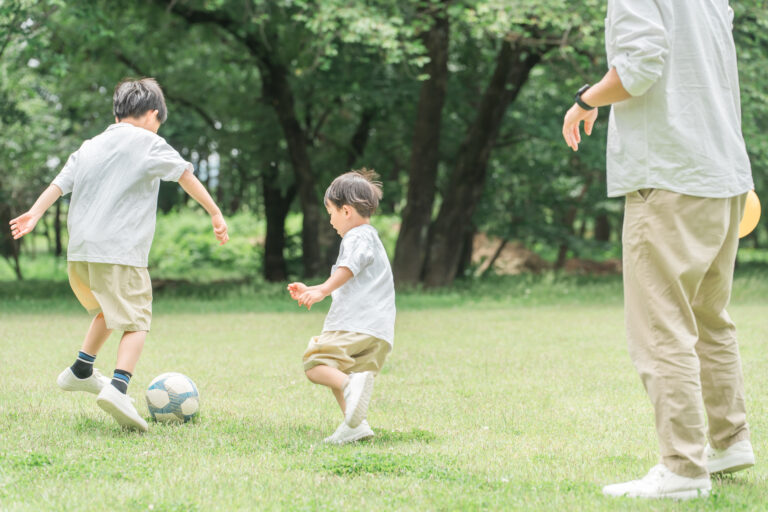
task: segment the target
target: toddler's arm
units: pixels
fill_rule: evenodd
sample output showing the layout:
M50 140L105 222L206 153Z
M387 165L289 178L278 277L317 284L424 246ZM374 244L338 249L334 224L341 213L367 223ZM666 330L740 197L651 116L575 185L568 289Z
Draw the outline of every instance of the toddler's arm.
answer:
M309 288L306 284L299 282L294 282L289 284L287 288L290 294L292 299L297 300L300 296L304 292L311 288L315 288L314 286Z
M192 172L185 170L178 182L186 193L194 199L210 214L213 228L216 238L220 241L220 245L225 244L229 239L227 226L223 216L220 210L213 199L205 188Z
M13 219L9 222L12 235L14 239L18 239L32 231L43 214L51 207L62 194L62 190L56 185L52 184L41 194L29 211Z
M353 273L349 268L341 266L337 268L327 281L320 285L310 287L306 287L299 295L297 299L299 306L305 305L310 310L313 304L322 300L344 284L353 277ZM298 285L303 283L294 283Z

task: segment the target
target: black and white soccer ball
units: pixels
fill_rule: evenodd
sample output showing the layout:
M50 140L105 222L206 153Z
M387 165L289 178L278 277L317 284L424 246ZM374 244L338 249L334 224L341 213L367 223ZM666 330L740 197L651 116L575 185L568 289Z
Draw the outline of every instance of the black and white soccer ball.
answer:
M188 377L180 373L171 372L161 374L151 381L146 392L146 399L149 412L154 420L162 422L186 422L195 417L199 410L199 392L193 381Z

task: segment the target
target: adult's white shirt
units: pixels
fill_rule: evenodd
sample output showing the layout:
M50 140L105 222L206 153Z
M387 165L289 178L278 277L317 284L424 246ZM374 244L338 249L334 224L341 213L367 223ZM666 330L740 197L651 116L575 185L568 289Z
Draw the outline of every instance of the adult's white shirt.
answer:
M739 195L753 188L751 169L741 129L740 97L735 46L732 34L733 13L726 0L609 0L606 23L606 48L609 67L615 67L623 86L634 97L613 105L608 127L607 161L608 196L616 197L644 188L657 188L694 196L719 198Z
M333 267L331 274L339 267L346 267L351 271L354 277L332 292L332 304L324 322L323 331L346 331L365 334L387 341L392 346L394 342L394 328L396 312L393 276L386 252L375 228L367 223L348 230L343 237L336 263Z
M119 264L146 268L155 228L159 181L178 181L185 170L193 171L193 165L187 161L161 137L151 131L126 123L115 123L97 136L84 142L78 150L71 155L53 183L65 194L72 193L68 216L69 243L67 260Z

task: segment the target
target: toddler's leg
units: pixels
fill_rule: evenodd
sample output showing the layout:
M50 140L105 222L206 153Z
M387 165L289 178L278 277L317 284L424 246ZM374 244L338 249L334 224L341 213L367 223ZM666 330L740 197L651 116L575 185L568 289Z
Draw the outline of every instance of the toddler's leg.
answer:
M348 378L346 374L337 369L330 366L321 364L313 367L305 371L308 379L314 383L329 387L332 391L343 413L345 412L345 403L343 390L347 382Z

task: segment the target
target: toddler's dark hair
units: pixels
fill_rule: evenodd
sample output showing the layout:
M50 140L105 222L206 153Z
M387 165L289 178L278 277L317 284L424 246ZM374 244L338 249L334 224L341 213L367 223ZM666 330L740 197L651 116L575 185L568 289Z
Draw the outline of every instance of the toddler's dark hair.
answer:
M378 175L375 171L364 168L359 170L350 171L337 177L326 190L324 198L324 204L333 204L336 208L340 208L344 205L348 205L354 208L362 217L369 218L375 211L383 194L381 182L377 181Z
M167 110L164 97L162 90L156 80L152 78L144 78L137 80L125 79L116 85L113 97L113 113L119 120L128 117L140 117L150 110L158 110L158 118L161 123L165 122L167 118Z

